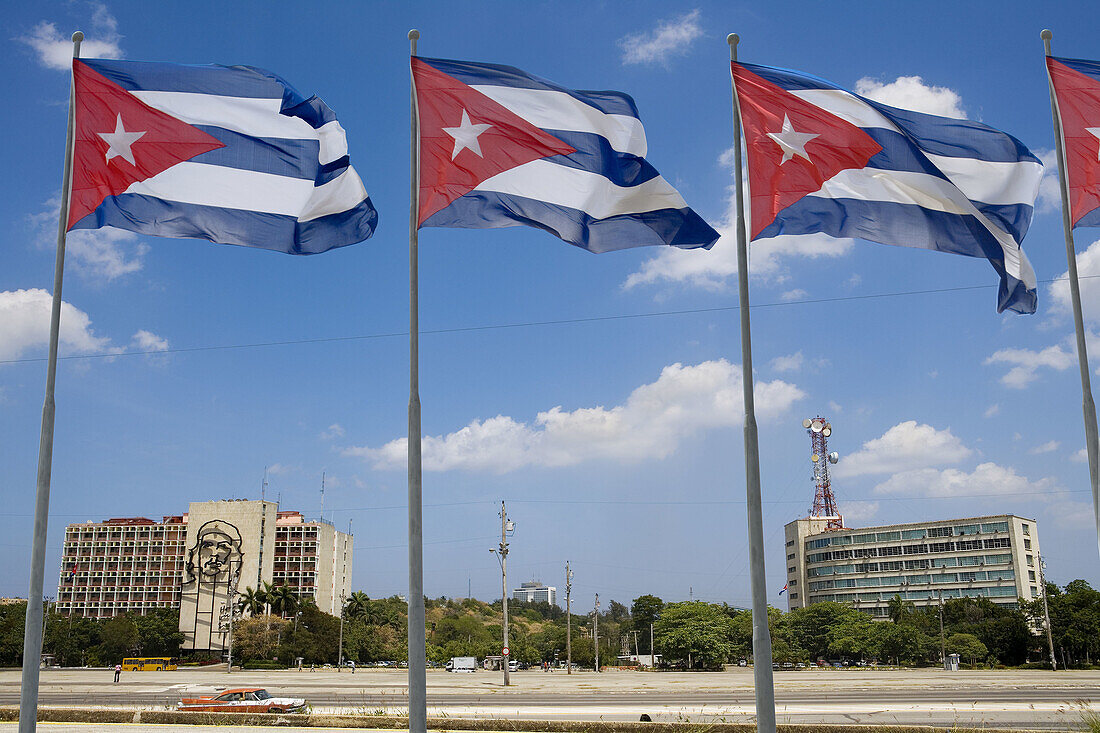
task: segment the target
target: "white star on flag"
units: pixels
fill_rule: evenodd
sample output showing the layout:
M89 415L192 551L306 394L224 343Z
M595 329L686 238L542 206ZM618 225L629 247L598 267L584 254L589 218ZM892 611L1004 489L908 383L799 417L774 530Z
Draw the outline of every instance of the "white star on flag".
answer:
M1086 131L1090 133L1094 136L1098 138L1098 141L1100 141L1100 127L1093 127L1091 128L1086 128ZM1098 147L1098 161L1100 161L1100 147Z
M478 137L493 125L488 124L472 124L465 109L463 109L460 127L441 128L456 141L452 155L452 161L464 149L469 149L477 155L483 158Z
M770 138L777 143L784 153L780 165L792 159L795 155L799 156L812 163L805 150L805 145L820 134L795 132L787 115L785 115L782 130L777 133L766 133Z
M136 165L131 146L146 133L145 131L137 132L127 132L124 128L121 114L118 114L114 133L98 133L96 134L109 144L109 148L106 154L106 161L110 162L113 157L121 157L132 165Z

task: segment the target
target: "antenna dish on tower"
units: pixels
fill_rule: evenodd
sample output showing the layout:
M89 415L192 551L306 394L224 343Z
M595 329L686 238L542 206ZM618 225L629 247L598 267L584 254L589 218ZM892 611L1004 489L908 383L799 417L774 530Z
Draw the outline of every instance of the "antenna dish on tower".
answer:
M831 434L831 427L827 425L822 429L822 433L825 437L829 437Z
M828 459L830 463L835 464L839 461L839 452L833 452L828 455Z
M808 418L805 418L802 422L802 426L805 428L810 428L812 420Z
M818 420L813 420L811 424L810 429L815 433L821 433L824 428L822 421Z
M815 497L810 516L825 520L825 531L844 529L843 519L838 509L835 497L831 488L829 473L829 465L838 463L840 453L828 451L827 440L832 433L831 425L824 417L805 418L802 423L811 439L811 461L813 465L812 477L815 487Z

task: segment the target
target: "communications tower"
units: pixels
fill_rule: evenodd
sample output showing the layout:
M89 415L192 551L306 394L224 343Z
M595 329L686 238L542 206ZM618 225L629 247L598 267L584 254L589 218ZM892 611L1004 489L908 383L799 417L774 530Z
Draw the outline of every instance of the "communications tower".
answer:
M827 444L828 438L831 434L831 424L823 417L805 418L802 423L811 439L811 461L813 465L812 476L815 488L815 497L810 516L826 519L825 531L844 529L843 520L830 484L829 465L837 463L840 455L836 452L829 453Z

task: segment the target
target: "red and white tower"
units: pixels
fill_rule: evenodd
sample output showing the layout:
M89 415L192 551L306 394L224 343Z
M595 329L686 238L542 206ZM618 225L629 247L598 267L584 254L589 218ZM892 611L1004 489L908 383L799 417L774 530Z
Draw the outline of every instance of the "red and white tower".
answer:
M811 439L811 461L813 465L812 475L815 488L815 497L810 516L826 519L826 531L844 528L843 519L831 488L828 465L837 463L840 455L836 452L829 453L827 442L831 432L831 424L823 417L805 418L802 423Z

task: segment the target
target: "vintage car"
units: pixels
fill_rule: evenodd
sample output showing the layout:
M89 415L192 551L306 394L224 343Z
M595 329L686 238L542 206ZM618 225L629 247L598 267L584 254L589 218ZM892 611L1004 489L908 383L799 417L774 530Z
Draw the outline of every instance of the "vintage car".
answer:
M284 713L301 711L305 706L305 699L295 698L272 697L264 688L235 688L226 690L214 696L182 699L177 706L178 710L209 712Z

